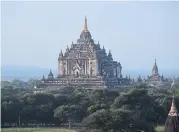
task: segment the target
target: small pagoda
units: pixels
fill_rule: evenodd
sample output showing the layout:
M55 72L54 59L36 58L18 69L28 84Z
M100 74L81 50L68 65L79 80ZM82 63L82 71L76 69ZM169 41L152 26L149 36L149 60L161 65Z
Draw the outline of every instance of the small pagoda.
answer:
M179 115L177 110L175 104L174 96L173 95L172 103L168 116L165 123L165 132L179 132Z

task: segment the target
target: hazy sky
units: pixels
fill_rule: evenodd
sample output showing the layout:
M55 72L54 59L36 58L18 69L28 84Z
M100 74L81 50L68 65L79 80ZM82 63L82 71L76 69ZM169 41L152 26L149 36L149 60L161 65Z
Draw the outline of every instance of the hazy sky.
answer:
M101 48L103 44L107 51L111 49L114 59L121 62L123 69L151 69L155 58L157 59L157 63L160 69L172 69L179 70L179 2L2 2L2 65L31 66L56 69L57 67L57 63L58 55L61 49L65 52L67 45L71 45L72 41L76 42L79 37L84 25L84 17L87 16L88 22L88 28L90 31L95 42L100 42Z

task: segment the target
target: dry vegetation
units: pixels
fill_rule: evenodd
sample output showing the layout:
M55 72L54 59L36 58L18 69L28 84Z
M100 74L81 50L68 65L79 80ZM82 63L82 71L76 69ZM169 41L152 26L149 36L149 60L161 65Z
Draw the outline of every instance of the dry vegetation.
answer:
M156 130L155 128L156 132L164 132L164 126L158 126L157 128L156 126Z

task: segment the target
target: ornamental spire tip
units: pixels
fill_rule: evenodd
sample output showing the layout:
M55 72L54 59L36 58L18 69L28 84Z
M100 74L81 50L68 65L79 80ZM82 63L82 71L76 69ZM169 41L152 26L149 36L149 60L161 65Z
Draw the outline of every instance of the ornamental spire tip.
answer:
M83 31L86 32L88 31L87 24L87 17L85 15L85 23Z

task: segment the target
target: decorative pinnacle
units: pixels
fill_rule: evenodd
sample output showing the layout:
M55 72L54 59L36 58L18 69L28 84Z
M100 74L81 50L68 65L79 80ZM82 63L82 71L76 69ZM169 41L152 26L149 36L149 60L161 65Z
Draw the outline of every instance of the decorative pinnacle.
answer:
M111 50L109 50L108 56L111 56L112 58Z
M53 74L50 68L50 72L48 76L53 76Z
M66 51L69 51L69 48L67 44L67 48Z
M88 32L87 23L87 19L85 15L85 23L83 31L86 32Z
M59 56L63 56L62 48L59 55Z

